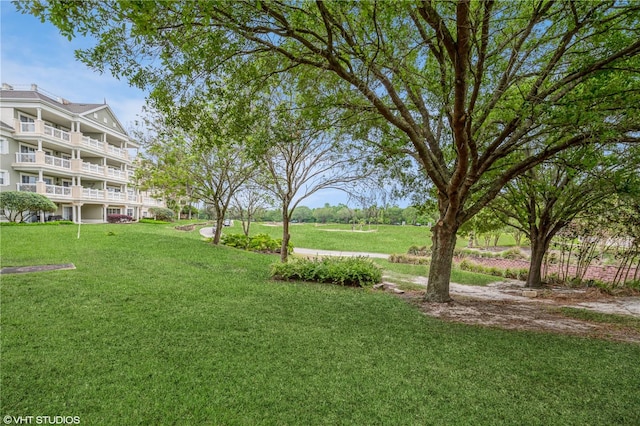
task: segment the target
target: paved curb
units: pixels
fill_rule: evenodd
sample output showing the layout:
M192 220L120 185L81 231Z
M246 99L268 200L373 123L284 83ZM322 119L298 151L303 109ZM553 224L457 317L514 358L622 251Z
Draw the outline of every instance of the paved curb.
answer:
M0 270L0 274L13 274L24 273L43 272L57 270L68 270L77 269L73 263L68 264L46 265L27 266L17 267L5 267Z

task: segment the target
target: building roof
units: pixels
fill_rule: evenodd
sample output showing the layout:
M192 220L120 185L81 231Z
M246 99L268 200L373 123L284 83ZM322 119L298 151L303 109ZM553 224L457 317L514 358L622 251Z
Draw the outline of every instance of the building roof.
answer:
M104 126L104 124L97 121L95 117L91 117L89 113L95 113L104 109L114 122L114 129L127 137L127 132L116 116L106 102L100 103L81 103L73 102L46 91L33 84L29 86L25 86L11 85L3 83L0 90L0 101L38 101L66 111L72 114L78 115L100 126ZM129 139L129 143L137 145L135 141Z
M36 90L14 90L12 89L8 90L3 86L3 90L0 90L0 99L38 99L48 103L50 103L74 113L79 114L96 109L102 106L106 106L106 104L98 104L74 103L62 98L55 98L44 94L36 88Z

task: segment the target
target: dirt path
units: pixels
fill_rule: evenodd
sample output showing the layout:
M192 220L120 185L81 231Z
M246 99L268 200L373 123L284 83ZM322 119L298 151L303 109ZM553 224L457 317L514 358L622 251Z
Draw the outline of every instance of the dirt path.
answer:
M615 297L604 294L595 288L579 289L552 288L539 291L536 297L523 297L524 283L514 281L494 283L484 287L463 285L452 283L450 289L453 302L444 304L436 303L428 303L423 300L423 292L407 292L402 297L419 306L425 314L449 321L515 330L524 330L567 334L629 342L640 343L640 330L615 324L595 322L570 318L563 314L560 308L565 307L584 309L610 314L625 315L640 319L640 297ZM426 285L426 277L415 277L414 282L420 285Z

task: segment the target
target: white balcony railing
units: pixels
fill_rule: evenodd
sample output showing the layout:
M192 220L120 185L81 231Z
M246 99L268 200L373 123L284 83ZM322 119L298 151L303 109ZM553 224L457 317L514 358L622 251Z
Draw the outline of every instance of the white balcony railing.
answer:
M124 158L126 158L126 150L124 149L115 147L111 145L107 145L108 148L107 151L109 154Z
M35 183L18 183L17 186L17 191L30 192L37 192L37 187Z
M16 163L35 163L36 161L36 154L34 153L16 153Z
M71 197L72 195L72 189L69 187L60 186L54 185L46 185L46 194L49 195L61 197Z
M162 206L162 202L163 201L154 199L155 198L144 197L143 200L143 204L153 206Z
M61 168L70 169L71 169L71 161L69 160L58 157L47 155L45 155L45 164Z
M104 167L94 164L86 162L82 162L82 170L85 172L97 174L104 175Z
M103 200L104 198L104 191L102 190L98 190L94 189L84 188L83 191L83 198L90 199L98 199Z
M103 151L104 149L104 142L91 138L87 136L83 136L81 140L83 145Z
M111 177L127 180L127 175L125 172L118 169L110 168L108 168L108 176Z
M124 193L120 192L111 191L107 191L107 199L113 201L124 201L126 198Z
M56 139L59 139L64 141L69 142L71 138L69 132L62 130L46 125L44 125L44 134L52 137Z

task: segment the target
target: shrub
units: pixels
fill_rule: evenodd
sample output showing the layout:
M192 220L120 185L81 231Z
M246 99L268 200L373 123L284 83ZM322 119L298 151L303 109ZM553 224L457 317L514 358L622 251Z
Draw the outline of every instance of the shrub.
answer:
M271 275L273 279L284 280L296 280L336 284L344 286L369 287L382 281L382 273L379 267L369 259L360 257L342 258L333 258L327 257L320 259L293 259L286 263L276 263L271 266Z
M408 250L407 254L415 256L430 256L431 252L426 246L418 247L420 246L412 245Z
M267 253L280 253L282 243L282 239L275 239L266 234L258 234L250 237L243 234L226 234L221 237L220 243L224 245L245 250ZM288 252L290 255L293 251L293 246L291 242L288 243Z
M513 260L524 260L528 258L519 248L513 248L503 252L501 255L502 258Z
M53 212L57 210L56 204L43 195L31 192L15 191L7 191L5 192L0 192L0 210L7 219L12 222L22 222L34 212L42 211L45 212Z
M248 250L250 239L249 237L243 234L224 234L220 240L221 244L232 247L237 248Z
M392 263L399 263L421 265L430 265L430 257L418 256L399 254L391 254L389 257L389 261Z
M107 216L107 222L110 223L123 223L132 222L133 220L132 216L121 214L112 214Z
M267 234L262 233L254 236L249 239L248 250L254 251L265 252L277 252L281 248L282 240L278 241L279 240L274 239Z
M153 207L149 209L149 213L153 215L156 220L171 222L173 221L174 213L173 211L167 208L157 207Z

